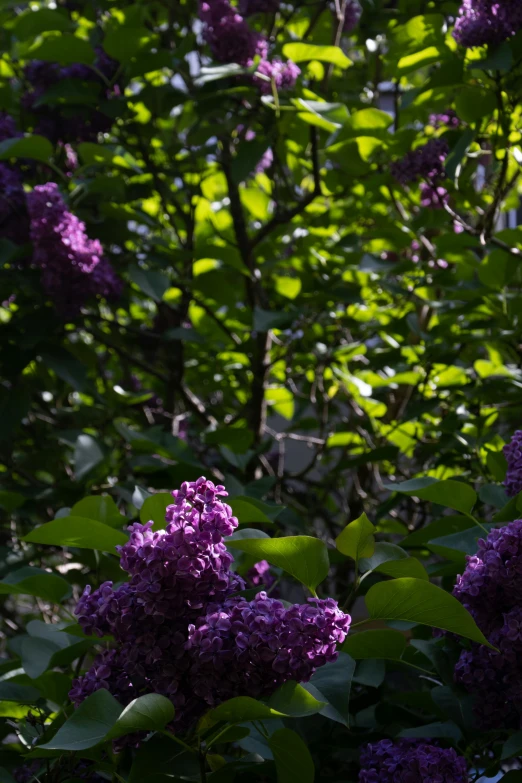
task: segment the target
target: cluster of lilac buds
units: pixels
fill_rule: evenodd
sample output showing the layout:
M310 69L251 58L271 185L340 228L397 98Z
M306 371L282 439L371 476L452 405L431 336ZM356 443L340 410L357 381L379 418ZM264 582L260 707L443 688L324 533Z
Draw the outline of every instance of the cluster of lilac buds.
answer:
M454 129L459 127L461 123L454 109L447 109L441 113L432 113L429 117L429 125L437 129L441 128L441 127Z
M117 298L121 291L121 284L109 262L104 255L100 242L87 236L84 223L68 211L56 183L49 183L36 187L27 196L27 210L30 222L30 238L33 244L33 262L42 272L42 286L60 312L67 317L76 315L85 302L93 296L100 295L106 298Z
M507 462L507 470L504 485L508 496L513 497L522 491L522 430L517 430L512 437L511 441L504 447L503 452Z
M268 47L267 41L259 34L253 31L243 17L230 4L229 0L203 0L200 5L200 17L204 25L204 36L211 49L213 57L218 61L224 63L236 63L243 66L251 66L256 56L266 58Z
M517 33L522 27L522 4L517 0L474 0L463 0L455 25L453 33L455 40L464 47L471 47L498 44Z
M449 202L449 195L447 191L444 187L423 182L420 186L421 207L435 209L443 209Z
M398 182L403 185L423 179L433 184L445 177L444 163L449 150L445 139L437 138L429 141L424 145L409 152L401 159L391 164L391 173Z
M71 80L92 83L94 89L98 88L98 101L103 100L118 92L117 86L111 89L106 86L114 77L119 65L104 53L103 49L97 49L94 68L81 64L73 64L62 68L54 62L32 61L24 69L25 79L30 88L22 97L22 107L34 116L34 132L46 137L55 144L62 142L95 140L99 133L107 132L112 124L111 118L98 109L90 108L86 110L76 106L67 109L60 106L52 95L53 88L62 82Z
M467 783L468 779L466 760L451 748L445 749L431 743L427 740L400 739L395 741L385 740L368 745L362 750L360 759L361 769L359 776L359 783Z
M178 491L173 491L174 503L166 509L166 529L153 532L151 523L131 525L129 542L120 548L122 566L131 579L116 590L109 581L93 592L87 587L75 611L86 634L114 635L116 646L101 653L86 674L74 681L70 696L77 705L98 688L106 688L124 705L140 694L154 692L169 697L176 708L175 727L188 728L210 706L235 695L268 695L288 679L308 680L317 667L336 659L336 645L345 639L351 619L341 612L334 601L312 599L306 604L285 608L282 603L261 592L251 603L237 594L246 587L244 581L231 570L232 557L226 550L224 539L232 534L238 523L229 505L224 502L225 490L202 477L194 482L185 482Z
M358 25L362 12L361 4L357 0L347 0L345 8L343 30L346 34L352 32Z
M475 711L481 726L485 728L520 728L522 724L522 689L519 684L522 678L522 566L522 520L517 520L504 527L490 531L486 539L479 541L479 549L476 555L467 557L466 570L458 577L453 593L472 615L480 628L496 650L474 644L469 651L463 651L455 670L455 679L471 693L476 694Z
M272 94L273 85L279 91L291 89L295 84L301 72L298 66L290 60L284 62L275 57L272 61L264 60L259 64L254 80L259 87L262 94ZM267 78L259 78L260 74Z
M239 9L241 13L230 4L229 0L201 0L199 8L199 16L204 25L203 35L211 50L214 59L223 63L236 63L245 67L251 67L256 57L261 59L254 81L263 94L271 94L274 87L279 91L293 88L301 71L292 61L283 62L277 58L272 61L268 60L268 43L265 37L251 29L244 17L257 13L277 10L280 0L243 0Z

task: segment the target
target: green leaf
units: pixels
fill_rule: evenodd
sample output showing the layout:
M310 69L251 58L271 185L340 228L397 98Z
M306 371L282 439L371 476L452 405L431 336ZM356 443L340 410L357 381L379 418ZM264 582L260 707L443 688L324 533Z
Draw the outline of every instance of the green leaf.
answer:
M87 391L87 383L86 367L67 351L55 349L52 353L44 351L41 355L42 362L59 377L79 392L83 392Z
M140 511L140 521L144 524L151 519L154 523L153 529L158 530L165 529L166 523L165 517L167 507L174 502L173 496L169 493L156 493L145 499Z
M337 660L319 667L311 679L311 684L322 694L324 698L341 716L347 727L349 722L349 701L351 685L355 670L355 661L343 650L338 656Z
M324 542L308 536L290 536L272 539L265 538L227 541L229 547L239 549L252 555L258 560L266 559L270 563L283 569L305 585L313 592L319 583L325 579L328 573L329 567L328 553Z
M491 647L472 617L459 601L450 594L429 582L411 578L401 578L386 582L382 582L371 587L365 598L368 611L371 619L407 621L442 629Z
M296 682L290 681L280 687L270 698L267 705L281 714L297 718L315 714L321 711L326 702L321 702L316 699L301 685Z
M513 756L518 756L522 754L522 731L518 731L511 736L503 745L501 758L504 760L512 757Z
M488 114L492 114L495 110L497 105L497 101L495 93L479 86L463 85L457 92L455 98L455 103L456 111L459 117L466 122L473 123Z
M75 476L77 480L81 480L92 470L104 460L104 454L96 439L89 434L83 433L78 436L75 444L74 455Z
M128 540L128 536L96 520L79 518L81 517L68 516L56 519L33 530L21 540L28 542L58 546L84 548L115 553L115 546L125 544Z
M70 511L71 516L81 517L85 519L93 519L108 525L113 526L123 525L126 521L125 516L121 514L116 505L115 501L109 496L104 495L102 496L92 496L84 498L75 504Z
M47 572L42 569L31 567L25 567L16 571L10 572L0 583L0 595L5 594L10 594L14 595L21 594L36 596L53 603L60 603L64 598L70 594L71 588L67 581L61 577L55 574Z
M31 59L36 59L51 62L56 62L62 65L67 65L75 63L79 63L90 65L94 63L95 58L95 54L90 44L85 40L68 33L57 36L52 36L45 38L41 44L34 47L29 52Z
M452 179L455 179L456 174L463 159L466 154L469 147L473 141L476 133L471 129L467 127L461 134L457 142L453 147L444 164L447 176Z
M10 513L21 507L26 502L26 498L21 493L8 491L0 490L0 508Z
M282 329L291 325L295 317L295 314L290 312L279 312L267 311L260 308L255 308L253 319L253 330L260 332L266 332L272 329Z
M298 734L289 728L282 728L273 733L268 740L276 766L278 783L313 783L315 779L315 771L313 761L307 746Z
M239 524L264 523L268 523L272 524L275 520L284 510L284 506L271 505L255 498L243 496L236 496L228 501L233 511L234 515L238 518Z
M431 46L420 51L406 55L400 58L397 64L397 69L400 75L403 75L427 66L432 63L441 61L448 55L449 51L446 46Z
M48 639L29 636L22 637L20 653L21 662L24 670L31 679L35 679L44 673L47 669L54 655L61 650L58 646Z
M236 697L224 702L217 707L209 711L200 721L200 730L206 729L219 722L223 721L233 723L241 723L254 720L262 720L285 717L280 711L276 710L265 704L250 697Z
M359 518L349 523L336 539L336 548L343 554L357 561L361 558L369 557L373 555L375 547L375 541L374 537L375 527L368 519L364 512Z
M128 270L128 274L132 282L144 293L155 301L158 302L162 301L164 295L170 287L170 282L166 275L156 271L143 269L135 265L131 265Z
M54 749L70 751L81 751L95 746L104 740L122 713L122 707L106 689L101 689L88 696L75 710L71 716L50 741L37 747L51 750Z
M344 53L340 47L334 46L324 46L302 43L288 43L283 46L283 55L297 63L313 60L330 63L344 69L348 68L353 63Z
M480 68L486 70L491 70L503 72L508 72L513 67L513 51L509 41L505 41L498 46L488 45L488 56L480 60L474 60L470 62L468 67L474 69Z
M465 514L470 513L477 500L477 494L472 488L461 482L449 479L441 481L429 477L413 479L399 484L385 484L386 489L433 502L456 510Z
M4 160L12 158L26 158L47 163L53 152L52 146L48 139L38 135L29 135L24 137L7 139L0 143L0 160Z
M425 569L418 559L409 556L403 549L395 545L386 542L376 544L374 554L369 558L363 558L359 564L359 569L362 573L369 571L376 571L392 577L404 577L408 576L428 580L428 575Z
M121 26L105 30L103 42L103 48L108 55L118 61L124 63L128 62L140 52L143 48L151 45L155 38L151 31L145 27L139 27Z
M175 711L172 702L165 696L155 693L150 693L133 700L121 713L116 722L105 739L114 739L138 731L154 731L163 729L174 717Z
M31 704L36 702L42 696L39 690L31 686L19 684L9 680L0 681L0 701L8 701Z
M18 16L13 26L13 32L19 40L23 40L34 37L41 33L48 31L63 31L71 28L72 24L67 15L57 10L53 10L49 8L41 8L35 11L28 11Z
M380 659L399 660L406 649L407 643L406 637L399 631L390 629L377 629L348 634L349 635L340 649L349 654L354 660L369 659Z
M429 541L430 548L436 551L435 547L453 550L471 555L475 554L478 550L478 540L485 537L485 531L475 526L446 536L440 536ZM485 527L488 532L495 526L490 523L486 523Z

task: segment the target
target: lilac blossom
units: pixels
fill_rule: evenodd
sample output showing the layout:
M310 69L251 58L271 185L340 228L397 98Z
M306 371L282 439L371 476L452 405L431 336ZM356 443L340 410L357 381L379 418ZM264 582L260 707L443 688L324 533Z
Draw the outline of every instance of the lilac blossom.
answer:
M49 183L36 187L27 197L27 205L30 221L30 237L33 244L33 263L42 270L42 285L47 294L53 299L58 310L67 316L74 316L91 296L98 295L114 299L120 294L121 285L113 269L103 254L103 249L100 242L87 236L84 223L68 211L56 183Z
M495 45L516 34L522 27L522 5L519 0L468 0L463 0L454 28L453 35L456 41L464 47L471 47L488 45Z
M99 653L88 672L73 681L70 697L76 705L100 688L106 688L124 705L143 693L160 693L170 698L176 708L174 725L178 730L188 728L212 704L216 704L231 695L268 694L288 679L309 679L317 667L337 658L336 645L345 639L351 619L339 610L335 601L312 599L306 604L285 609L281 603L261 592L252 603L237 595L246 585L231 569L232 559L223 542L236 529L238 522L225 502L227 491L202 477L194 482L185 482L178 491L173 491L174 503L167 507L165 530L152 531L153 523L130 525L130 540L119 548L122 568L130 575L130 581L118 587L107 581L95 590L87 587L75 610L79 623L86 633L101 636L112 634L117 646Z
M265 60L259 63L254 80L258 86L262 94L272 94L273 84L278 92L293 88L301 72L300 68L290 60L283 62L279 58L275 58L271 61ZM261 74L270 80L261 78L256 74Z
M358 25L362 12L361 4L356 0L347 0L345 8L345 12L343 30L346 33L353 31Z
M268 50L267 41L260 35L251 29L246 21L230 4L227 0L204 0L200 4L200 18L204 24L204 37L209 45L213 56L218 62L229 63L236 63L243 66L251 66L256 55L265 60Z
M0 162L0 238L9 240L17 244L23 244L27 242L29 237L29 224L26 206L26 198L21 177L18 171L6 164Z
M522 651L522 544L522 520L517 520L501 528L491 530L486 539L480 539L477 555L467 557L467 564L464 573L458 577L453 593L471 614L495 650L476 644L462 652L455 669L455 679L471 693L476 694L475 712L482 728L520 728L522 724L522 690L518 684L521 679L520 663Z
M437 129L443 127L456 129L460 126L460 121L454 109L447 109L440 113L431 113L429 119L429 124Z
M503 452L507 462L507 470L504 484L508 497L515 497L522 489L522 430L517 430L512 437L511 441L504 447Z
M319 666L337 660L336 645L343 642L350 627L350 617L341 612L333 599L308 599L308 604L286 607L277 599L269 598L265 592L260 592L251 603L242 598L231 598L223 604L211 606L208 614L189 626L189 636L187 646L193 661L189 676L195 691L210 707L239 694L257 697L269 695L287 680L308 681Z
M385 739L378 742L369 744L362 750L360 760L361 770L359 774L359 783L467 783L468 779L466 760L453 749L445 749L432 744L429 740L405 739L391 740Z
M449 150L446 141L440 138L436 138L408 153L401 159L391 164L391 173L398 182L403 185L423 179L430 183L434 183L445 177L444 163Z
M421 183L420 187L421 205L426 208L437 209L443 209L445 205L449 203L449 195L446 189L439 185L433 185L426 183Z

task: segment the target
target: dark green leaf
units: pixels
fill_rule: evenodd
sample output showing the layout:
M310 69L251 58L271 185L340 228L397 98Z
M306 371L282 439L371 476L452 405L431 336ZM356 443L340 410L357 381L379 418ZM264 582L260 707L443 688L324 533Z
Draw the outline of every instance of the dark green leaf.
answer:
M0 160L6 160L12 158L26 158L43 162L47 162L51 156L53 151L52 145L47 139L42 136L36 135L30 135L25 137L6 139L0 143Z
M128 536L96 520L79 518L70 516L57 519L36 528L24 537L24 541L55 546L85 548L115 553L115 546L125 544L128 540Z
M292 536L272 539L265 538L228 541L228 546L249 553L259 560L265 559L270 563L281 568L314 591L318 584L326 578L329 568L329 562L326 546L322 541L306 536Z
M402 578L374 585L364 597L371 619L394 620L403 620L446 630L491 647L472 617L459 601L450 594L428 582L412 578Z
M377 629L355 633L350 633L343 644L341 649L350 655L355 660L378 658L394 660L399 660L406 649L407 643L406 637L400 631L389 629L382 630Z
M307 746L297 733L287 728L282 728L273 733L269 739L269 745L272 751L276 766L278 783L295 783L298 779L299 783L313 783L315 776L315 771L313 761Z

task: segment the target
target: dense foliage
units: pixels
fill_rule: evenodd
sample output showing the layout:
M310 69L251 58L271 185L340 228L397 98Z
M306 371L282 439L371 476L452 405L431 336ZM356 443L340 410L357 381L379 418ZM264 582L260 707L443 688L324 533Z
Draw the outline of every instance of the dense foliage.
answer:
M522 782L522 434L520 427L522 231L517 225L522 155L522 2L515 0L299 0L194 0L22 2L0 2L0 515L0 783L223 781L370 783Z

